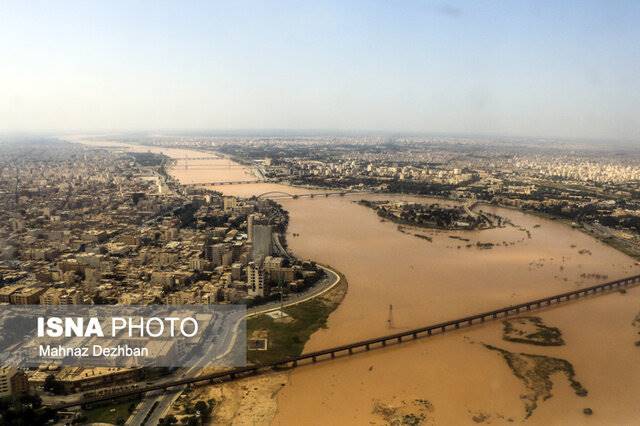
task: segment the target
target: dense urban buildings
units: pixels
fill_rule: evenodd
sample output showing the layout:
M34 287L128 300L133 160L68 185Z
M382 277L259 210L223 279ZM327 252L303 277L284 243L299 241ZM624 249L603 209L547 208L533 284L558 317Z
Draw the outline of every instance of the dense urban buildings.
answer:
M167 157L155 154L115 152L52 140L22 140L16 143L6 142L0 146L0 201L4 207L0 213L0 303L7 305L171 305L240 303L252 306L307 289L323 276L323 271L311 263L295 259L283 249L287 219L279 205L268 199L227 197L208 189L185 189L166 174ZM86 368L61 368L53 361L35 370L21 371L5 367L0 378L0 393L7 396L41 392L47 379L53 377L67 393L140 379L140 369Z

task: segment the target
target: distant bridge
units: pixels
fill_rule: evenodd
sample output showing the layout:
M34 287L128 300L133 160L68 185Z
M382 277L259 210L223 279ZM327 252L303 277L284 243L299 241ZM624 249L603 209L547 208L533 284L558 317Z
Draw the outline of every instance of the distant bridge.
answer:
M304 197L312 198L321 196L328 197L332 195L336 195L343 196L346 194L355 193L352 191L342 191L322 192L310 193L296 194L292 194L282 191L270 191L261 194L256 197L259 198L289 198L296 199Z
M231 185L250 184L261 183L265 181L259 180L248 180L244 181L224 181L212 182L198 183L186 184L182 186L189 187L203 187L212 186Z
M166 389L189 384L200 383L218 384L224 382L231 381L265 372L287 368L298 367L300 362L315 363L322 360L334 359L339 356L348 355L371 350L377 348L385 347L390 344L398 344L420 338L443 334L464 327L481 324L487 321L519 314L523 311L527 312L590 296L604 294L634 286L640 283L640 274L617 280L551 296L501 308L494 310L402 332L350 343L343 345L302 354L268 363L235 368L224 371L152 385L148 385L107 396L98 396L87 398L81 401L69 402L51 407L55 410L127 397L143 395L147 392Z
M174 157L173 160L176 161L196 160L213 160L222 159L225 157L215 156L210 156L208 157Z
M193 165L188 163L184 163L179 165L173 165L177 168L181 166L183 169L192 170L226 170L233 169L246 168L245 166L233 165L215 165L199 164Z
M224 157L213 156L209 157L186 157L180 158L176 157L171 159L172 166L177 167L182 167L186 170L195 169L218 170L234 169L249 168L247 166L229 161L227 164L214 164L192 163L190 161L216 161L224 159Z

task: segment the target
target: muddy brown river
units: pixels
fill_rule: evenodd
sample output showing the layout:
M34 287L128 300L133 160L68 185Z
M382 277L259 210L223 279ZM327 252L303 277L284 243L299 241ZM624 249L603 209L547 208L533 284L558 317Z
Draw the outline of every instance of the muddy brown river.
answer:
M500 321L334 361L292 370L288 384L276 395L278 408L273 423L278 425L379 424L409 424L413 421L439 425L528 423L533 424L640 424L640 409L635 396L640 390L640 347L635 346L640 329L631 324L640 310L639 290L633 289L569 303L534 313L548 325L561 329L565 346L547 347L504 341ZM304 348L308 351L439 322L639 273L634 260L568 225L507 209L485 206L477 208L508 218L514 225L490 230L458 232L407 229L401 233L396 224L381 220L374 211L353 202L361 198L411 200L415 197L376 195L351 195L343 197L285 199L280 201L290 214L288 245L295 255L331 265L346 275L350 287L344 300L329 318L327 328L315 333ZM521 353L565 360L571 364L576 378L589 394L578 396L563 371L550 372L547 382L517 376L500 352L486 348L485 343L515 354ZM230 180L251 180L255 178L247 169L220 166L232 164L227 159L211 159L186 168L178 162L171 174L185 183ZM242 184L217 187L219 191L229 195L248 196L275 190L304 194L307 189L270 184ZM186 150L154 149L178 158L203 154ZM536 407L527 418L526 403L533 397ZM493 249L478 249L476 242L496 244ZM415 233L427 236L432 240L416 237ZM452 202L426 199L443 204Z

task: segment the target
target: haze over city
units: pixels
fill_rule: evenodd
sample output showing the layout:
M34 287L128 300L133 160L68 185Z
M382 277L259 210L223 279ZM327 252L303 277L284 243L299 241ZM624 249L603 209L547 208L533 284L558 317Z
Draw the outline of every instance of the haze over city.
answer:
M70 1L0 1L0 426L57 426L103 424L131 426L288 425L471 426L490 425L639 425L640 277L640 1L231 1Z
M156 130L302 129L482 134L637 141L640 134L637 112L640 108L640 28L640 3L632 1L573 1L453 2L425 1L391 2L193 2L187 6L178 2L34 2L4 1L0 9L0 132L50 132Z

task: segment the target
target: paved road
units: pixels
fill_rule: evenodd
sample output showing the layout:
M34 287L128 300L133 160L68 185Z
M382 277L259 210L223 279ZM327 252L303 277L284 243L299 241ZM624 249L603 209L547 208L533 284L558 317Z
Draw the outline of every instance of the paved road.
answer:
M152 384L160 384L173 381L177 378L189 378L198 376L202 370L215 365L220 365L220 361L231 353L236 343L243 319L279 310L282 307L287 307L296 305L322 295L336 286L340 281L340 277L334 270L322 265L317 265L324 270L326 275L322 280L306 291L290 295L282 304L278 301L274 301L247 309L245 315L229 326L223 323L217 326L215 340L210 341L207 349L202 352L206 354L213 354L209 357L201 357L195 365L188 367L181 368L168 376L160 379L154 380ZM185 387L181 387L167 391L157 391L149 392L138 405L125 424L132 426L141 425L149 412L153 409L146 423L148 425L156 425ZM80 401L81 394L55 396L43 395L43 401L48 405ZM222 321L234 321L230 316L224 316Z
M127 426L140 426L149 413L148 420L143 424L156 426L160 419L165 416L171 406L186 387L182 386L168 391L155 391L146 395L126 422ZM223 339L227 345L220 345L228 349L219 352L213 359L202 358L197 364L191 367L181 369L171 375L171 380L177 377L181 378L196 377L201 371L228 355L233 349L236 343L238 332L243 319L279 310L281 306L280 301L275 301L247 309L246 316L237 321L235 325L226 329L232 332L226 332ZM341 281L339 276L334 270L321 265L317 265L325 271L326 277L307 291L289 297L282 307L294 306L319 296L333 288ZM218 342L212 342L209 344L219 346ZM203 353L214 353L208 351Z

